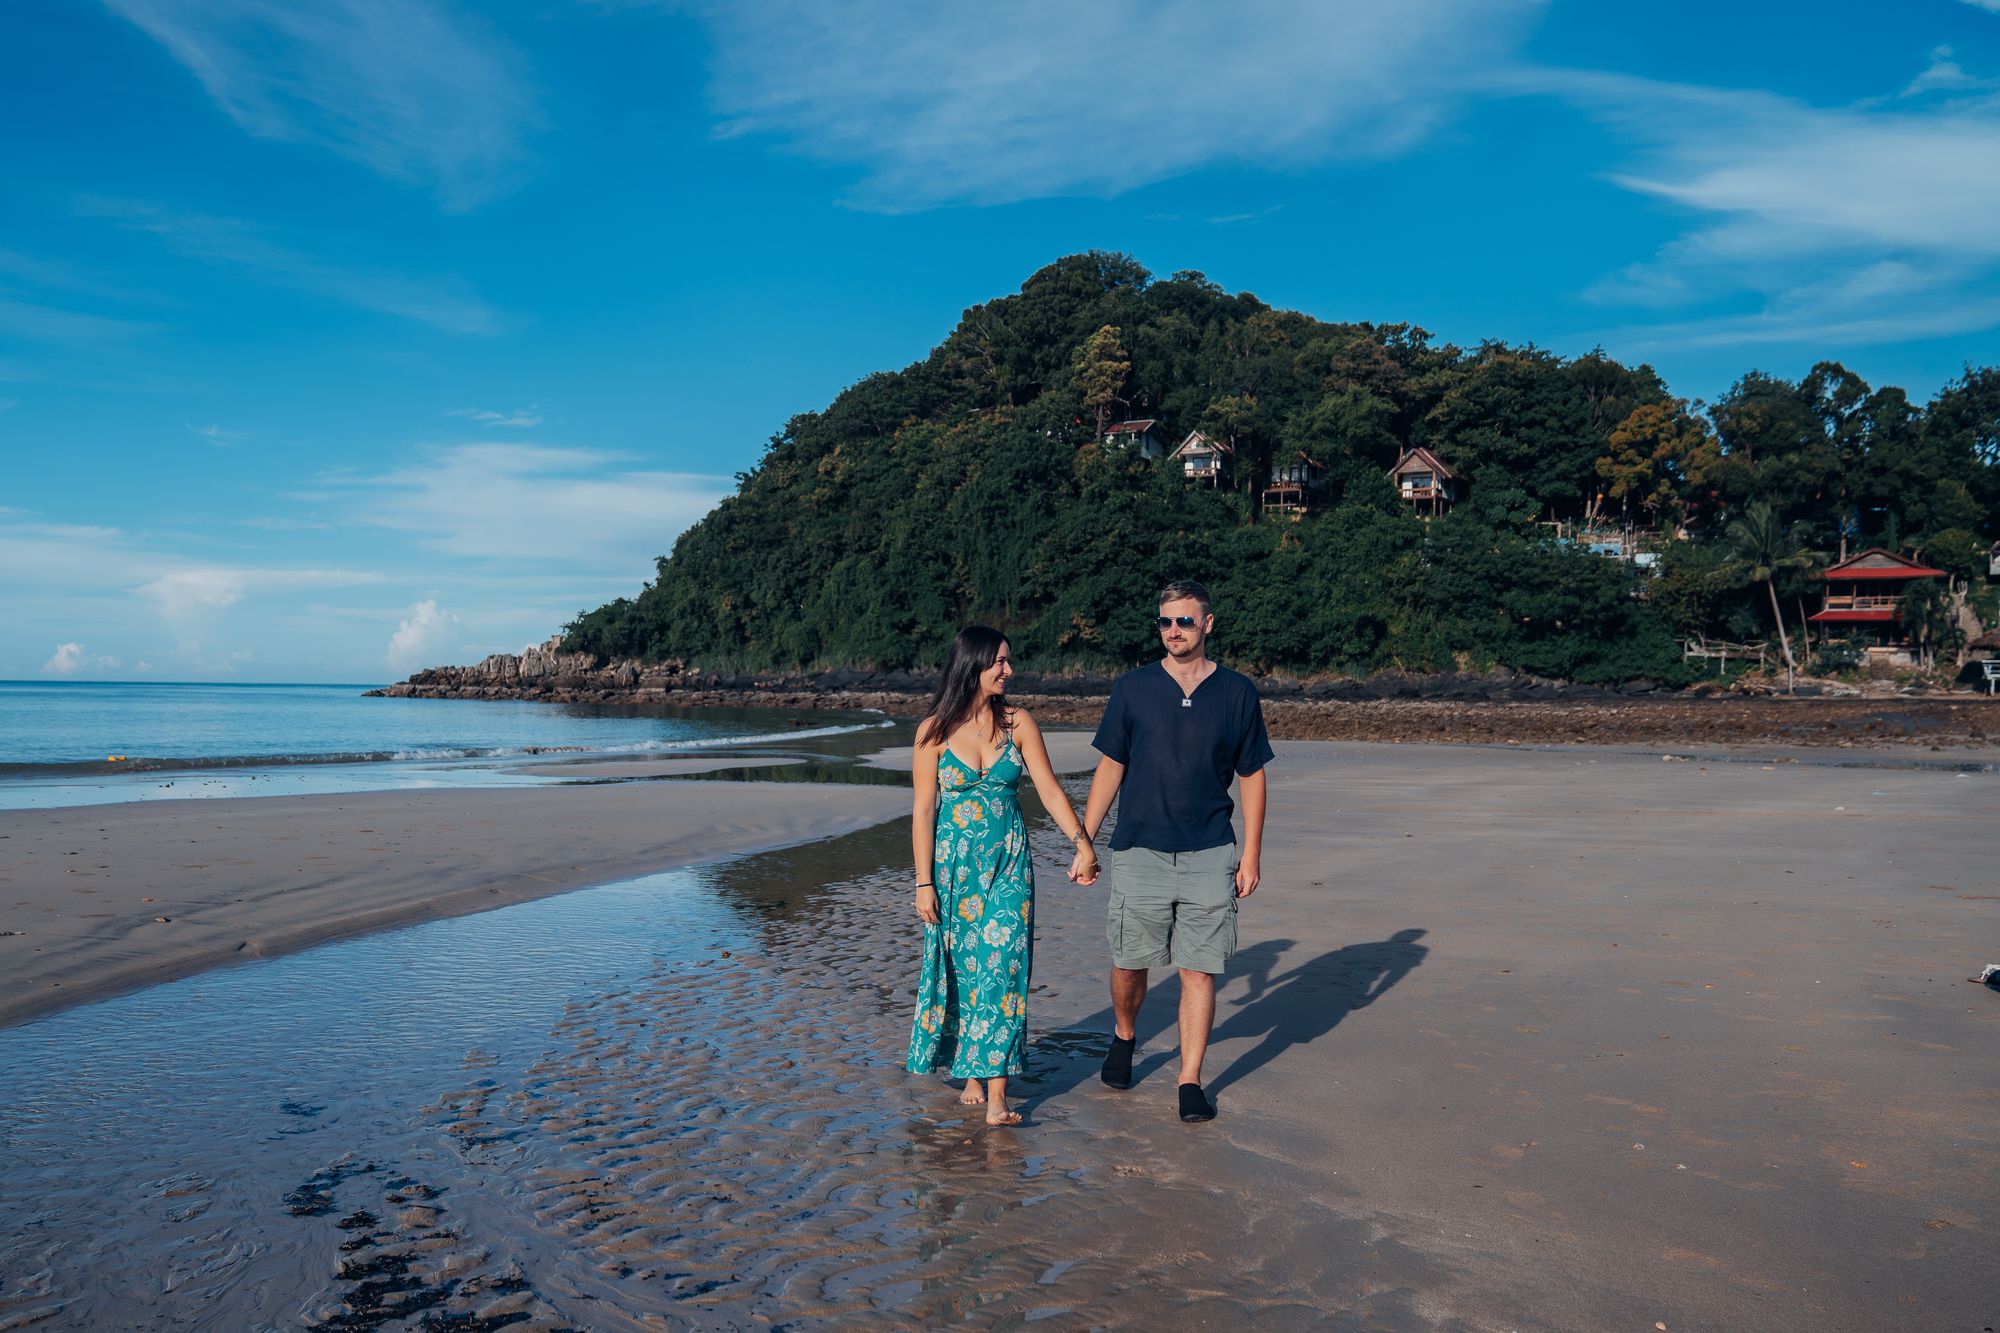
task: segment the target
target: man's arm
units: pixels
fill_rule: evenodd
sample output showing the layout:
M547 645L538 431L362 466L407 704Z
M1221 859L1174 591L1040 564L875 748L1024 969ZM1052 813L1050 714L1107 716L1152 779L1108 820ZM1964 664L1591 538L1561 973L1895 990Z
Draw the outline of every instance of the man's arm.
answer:
M1124 765L1106 756L1100 759L1094 774L1083 818L1083 830L1087 838L1094 841L1108 815L1120 787L1125 769Z
M1238 869L1235 878L1237 898L1248 898L1259 885L1261 852L1267 799L1266 769L1261 768L1254 773L1239 778L1244 830L1244 840Z

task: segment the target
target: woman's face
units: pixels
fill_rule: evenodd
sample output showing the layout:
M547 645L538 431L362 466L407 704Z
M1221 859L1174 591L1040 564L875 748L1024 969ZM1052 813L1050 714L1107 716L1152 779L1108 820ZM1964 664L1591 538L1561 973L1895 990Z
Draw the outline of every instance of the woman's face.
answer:
M1010 647L1004 640L1000 646L994 663L980 677L982 696L1004 695L1007 682L1011 676Z

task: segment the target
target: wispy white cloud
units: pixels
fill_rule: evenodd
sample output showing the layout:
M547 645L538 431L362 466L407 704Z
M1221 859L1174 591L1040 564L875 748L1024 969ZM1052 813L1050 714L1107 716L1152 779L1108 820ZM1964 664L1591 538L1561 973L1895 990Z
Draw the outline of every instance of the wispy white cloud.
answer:
M156 236L171 251L196 260L235 268L268 285L460 333L487 334L499 331L504 321L462 278L417 278L371 268L340 265L282 246L251 222L169 209L143 201L90 198L79 201L79 212Z
M421 666L437 664L449 654L451 641L459 628L459 618L451 612L441 610L434 599L427 599L416 604L400 622L388 645L384 660L390 671L401 673Z
M469 419L479 424L491 427L514 428L531 428L542 424L544 419L538 412L538 405L528 408L502 412L488 409L466 408L453 409L446 412L447 416Z
M156 299L155 294L124 284L108 281L67 262L37 257L6 249L0 249L0 273L24 285L120 303L130 302L135 298Z
M534 102L513 54L473 16L427 0L104 0L108 7L152 36L199 81L215 103L243 130L259 138L311 144L337 153L392 179L429 187L447 208L469 208L512 186L521 176L523 131L535 120Z
M249 437L246 432L226 429L215 423L200 425L189 422L184 424L190 432L218 446L229 447Z
M616 572L644 571L684 530L735 489L729 478L632 468L625 459L601 451L522 444L465 443L432 450L418 462L380 474L340 474L322 478L322 494L342 497L351 520L408 534L419 546L444 555L515 561L530 559L538 566Z
M30 301L13 299L0 292L0 336L10 336L33 342L51 341L84 343L127 338L157 330L158 326L150 323L88 313Z
M92 654L78 641L60 643L41 669L43 675L70 678L89 673L99 673L115 670L121 665L119 659L111 655Z
M1937 92L1960 92L1992 89L2000 86L2000 80L1974 77L1966 72L1953 58L1953 50L1948 46L1939 46L1932 51L1931 64L1904 89L1901 95L1906 98Z
M2000 274L2000 231L1991 222L2000 206L2000 98L1907 98L1826 109L1765 92L1705 88L1579 71L1542 71L1523 78L1585 107L1627 141L1636 159L1609 178L1627 190L1658 200L1687 216L1690 226L1651 257L1607 276L1584 294L1602 305L1683 311L1684 318L1617 331L1615 343L1639 351L1670 347L1800 343L1860 345L1975 331L2000 325L2000 300L1987 298Z
M11 410L19 405L20 399L16 397L8 397L4 398L0 398L0 413ZM0 510L1 513L6 511Z
M1204 0L1033 0L1002 7L877 0L834 6L807 0L709 0L696 6L716 40L712 92L726 134L769 135L816 159L862 170L854 202L890 212L956 203L997 203L1059 195L1109 196L1219 162L1288 167L1393 154L1428 134L1544 7L1541 0L1378 0L1334 5L1255 0L1220 6Z
M305 589L360 586L385 582L384 575L373 571L333 569L294 569L220 566L179 567L131 589L152 604L160 616L171 623L183 626L207 622L253 593L294 593Z
M239 525L267 531L284 532L313 531L326 531L335 528L333 523L305 520L292 517L274 516L257 516L238 520Z

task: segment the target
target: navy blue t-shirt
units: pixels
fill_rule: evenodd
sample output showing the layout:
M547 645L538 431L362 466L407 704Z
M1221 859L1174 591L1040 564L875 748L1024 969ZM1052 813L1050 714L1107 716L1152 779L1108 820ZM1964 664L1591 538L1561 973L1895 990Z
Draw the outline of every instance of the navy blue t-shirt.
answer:
M1186 697L1161 662L1125 674L1116 681L1092 745L1125 768L1111 848L1115 851L1138 847L1164 852L1191 852L1231 844L1235 841L1230 821L1234 806L1228 791L1233 776L1255 774L1273 758L1258 696L1249 678L1220 665Z

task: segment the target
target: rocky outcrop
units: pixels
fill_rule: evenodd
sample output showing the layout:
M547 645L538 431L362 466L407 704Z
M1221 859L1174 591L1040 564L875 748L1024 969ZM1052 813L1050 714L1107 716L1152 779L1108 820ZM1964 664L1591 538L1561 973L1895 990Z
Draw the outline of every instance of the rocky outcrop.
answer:
M1256 677L1272 734L1278 738L1403 742L1660 745L1777 742L1845 748L1886 744L2000 746L2000 699L1981 705L1915 697L1888 681L1860 690L1841 687L1847 698L1760 698L1769 682L1739 681L1734 689L1675 691L1641 679L1616 688L1582 686L1504 671L1481 674L1414 676L1390 672L1363 679ZM372 695L401 697L875 711L906 718L922 715L936 680L934 673L843 668L818 672L757 674L707 671L678 662L598 661L586 654L562 654L559 637L517 655L496 654L471 667L433 667ZM1038 676L1017 672L1008 694L1047 725L1094 726L1113 678L1101 675Z
M559 702L615 702L658 701L674 690L683 673L680 661L645 664L629 660L600 665L590 653L561 653L561 635L517 654L494 654L471 666L444 666L425 669L388 688L368 692L371 696L467 699L523 698Z

